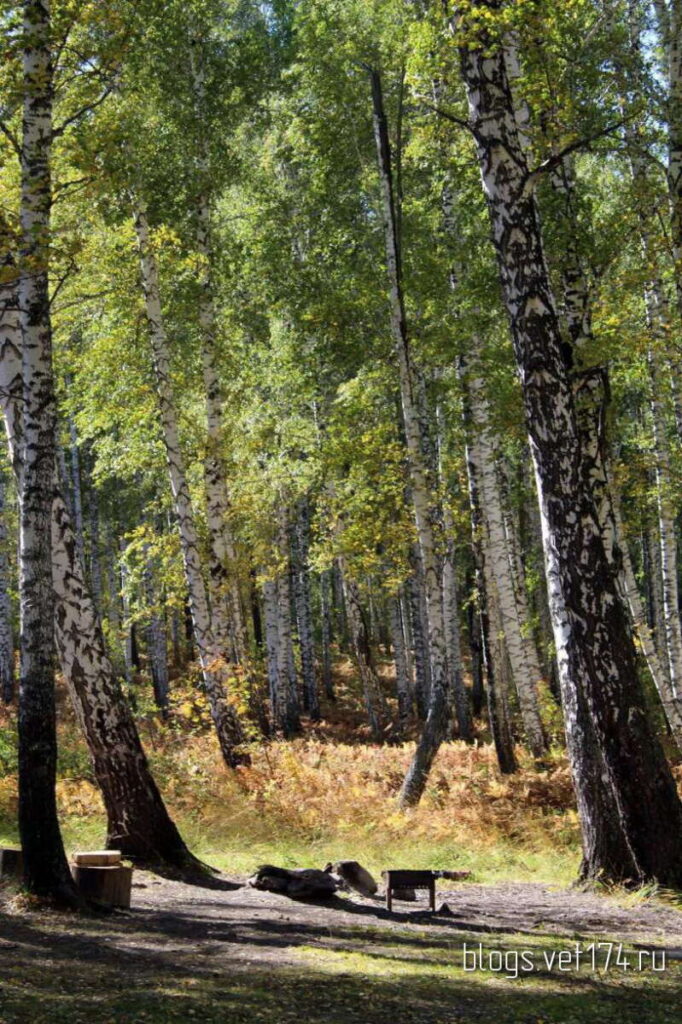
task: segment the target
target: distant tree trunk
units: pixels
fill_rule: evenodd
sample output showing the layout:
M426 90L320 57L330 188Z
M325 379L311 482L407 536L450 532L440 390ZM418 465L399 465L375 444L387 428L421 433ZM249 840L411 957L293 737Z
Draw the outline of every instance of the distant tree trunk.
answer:
M7 552L6 495L6 475L3 468L0 472L0 691L4 702L9 703L13 700L14 694L15 674L12 620L12 609L10 591L9 566Z
M53 100L50 11L44 0L23 0L23 76L24 104L21 147L21 197L20 214L22 245L18 291L23 343L23 374L20 497L21 632L18 725L19 827L23 857L24 884L31 893L75 907L79 898L68 867L58 822L55 790L57 753L54 686L54 597L50 535L56 455L55 429L56 421L48 276L51 197L52 104Z
M408 727L411 708L410 682L409 678L400 601L399 597L395 596L390 598L390 610L393 653L396 675L396 688L398 707L398 723L400 735L404 735Z
M269 695L272 721L275 728L282 728L286 720L285 701L281 700L279 676L278 587L277 581L273 579L266 579L262 585L265 628L266 662Z
M488 623L488 638L487 661L488 681L487 694L489 719L499 767L502 774L514 774L518 769L509 704L509 695L511 680L511 667L502 626L502 619L499 607L497 592L491 587L486 602L486 611Z
M332 701L336 700L332 674L331 637L331 598L332 594L331 577L331 570L324 570L320 575L320 609L322 652L322 681L326 698Z
M480 454L477 443L472 438L472 422L468 392L465 387L464 402L464 418L467 435L465 446L465 456L472 528L472 545L475 561L480 631L481 653L485 671L485 691L489 723L500 771L504 774L511 774L518 769L509 719L506 680L506 649L497 599L487 548L487 533L481 508L480 465ZM462 361L460 373L465 365Z
M312 721L320 721L320 711L315 668L315 649L311 605L309 557L309 510L307 498L303 498L298 502L297 513L292 532L292 560L294 600L295 605L303 687L304 708Z
M363 687L366 711L372 737L377 744L384 740L384 724L387 720L387 710L375 666L370 643L365 613L363 609L359 590L356 584L349 576L344 566L341 565L347 612L354 654Z
M167 652L167 636L165 623L159 609L159 605L153 570L149 554L145 551L146 563L144 569L144 583L147 608L147 620L146 631L148 660L155 702L164 719L168 716L169 696L169 682Z
M130 605L128 591L128 571L125 559L121 557L120 564L120 582L122 602L122 608L124 627L124 656L125 678L128 685L132 685L135 666L135 660L133 648L134 637L133 626L130 620ZM126 545L122 537L119 543L121 555L125 555Z
M464 682L461 666L462 662L459 617L459 596L456 575L454 549L454 524L450 510L445 507L444 514L444 523L447 541L442 574L443 600L447 646L450 694L454 709L459 738L468 742L473 741L473 731L468 696Z
M410 562L412 572L407 582L407 596L408 600L415 676L415 700L418 717L422 720L426 718L431 681L431 667L426 616L423 573L421 559L417 545L412 545L410 551Z
M678 854L682 837L682 808L662 748L649 723L628 624L605 550L593 501L583 479L581 450L572 390L562 351L562 341L545 259L532 182L519 136L502 51L485 29L477 29L476 41L461 50L461 62L500 274L523 391L527 425L539 489L550 600L559 663L568 746L583 832L583 876L638 881L655 878L665 885L682 883L682 862Z
M99 520L99 504L97 492L91 482L89 493L90 543L90 573L92 596L96 608L101 617L103 607L102 600L102 577Z
M78 555L81 565L86 566L82 490L82 481L79 446L75 422L72 415L68 415L68 421L71 473L71 488L74 530Z
M277 546L280 565L276 582L277 606L277 668L278 678L275 722L277 727L287 738L301 731L297 676L292 639L292 607L291 572L288 511L283 497L281 497L277 515Z
M135 209L135 226L138 240L142 279L157 386L161 423L180 538L194 634L210 709L223 757L229 768L248 762L248 756L240 749L244 742L244 734L238 716L227 700L225 689L225 670L219 665L228 659L230 652L221 645L213 633L205 585L203 580L195 521L178 434L177 418L170 377L170 360L161 306L157 266L150 244L146 212L141 204Z
M503 632L509 657L512 677L518 696L527 744L534 757L542 757L548 748L539 711L537 685L540 678L540 668L532 637L523 628L518 591L524 582L516 580L516 592L513 575L515 567L505 531L505 518L499 484L495 439L491 432L485 386L478 363L477 339L473 339L471 370L468 382L472 427L475 437L474 447L477 463L477 481L480 491L481 515L486 535L486 558L490 573L490 586L495 588Z

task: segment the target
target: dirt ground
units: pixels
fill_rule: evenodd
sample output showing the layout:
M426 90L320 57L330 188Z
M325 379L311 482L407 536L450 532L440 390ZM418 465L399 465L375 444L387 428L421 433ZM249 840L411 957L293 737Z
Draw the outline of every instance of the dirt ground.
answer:
M343 895L322 904L303 903L249 888L240 880L221 876L199 887L136 871L131 909L91 917L33 912L9 902L0 918L0 1022L119 1024L195 1020L215 1022L362 1022L438 1024L484 1020L546 1022L594 1019L615 1022L673 1020L674 992L646 991L650 1009L629 1017L621 1000L637 998L642 1009L642 993L619 988L585 989L563 980L549 1003L534 1004L535 994L519 982L509 990L460 983L445 974L462 939L515 946L531 941L553 944L608 935L633 946L665 948L671 961L682 961L682 912L654 899L626 906L615 899L581 891L526 883L490 885L459 883L437 891L437 907L448 907L433 916L424 901L395 903L390 915L381 900ZM379 976L351 964L359 955L379 965ZM328 961L350 957L351 968L326 969ZM413 972L408 979L389 975L397 963Z

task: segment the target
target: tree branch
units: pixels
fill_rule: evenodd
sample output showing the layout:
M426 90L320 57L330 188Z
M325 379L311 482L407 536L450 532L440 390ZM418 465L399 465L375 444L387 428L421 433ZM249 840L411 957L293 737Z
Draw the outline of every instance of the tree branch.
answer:
M420 100L424 107L432 112L454 124L468 131L475 136L476 134L474 126L468 120L460 118L425 100L424 97L418 96L417 99Z
M21 158L21 148L16 136L4 121L0 120L0 130L6 137L9 141L18 157Z
M90 103L85 105L68 118L59 126L54 129L52 135L53 139L62 135L68 127L76 122L87 113L91 112L102 104L114 90L116 82L117 74L115 73L103 91L97 99Z
M623 126L628 119L626 118L601 130L593 135L581 138L567 145L557 153L553 154L526 175L523 184L523 194L528 195L542 175L551 171L562 164L563 160L573 153L582 149L589 149L592 143L613 133Z

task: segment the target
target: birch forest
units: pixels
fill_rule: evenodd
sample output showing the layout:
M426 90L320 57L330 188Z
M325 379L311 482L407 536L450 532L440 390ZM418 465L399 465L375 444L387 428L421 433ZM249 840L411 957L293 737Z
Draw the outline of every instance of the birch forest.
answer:
M213 923L259 911L265 935L290 882L362 891L352 863L375 887L354 912L370 913L382 870L430 872L448 887L439 915L521 933L535 905L537 921L552 920L542 884L559 887L561 933L677 936L682 945L682 3L679 0L0 0L0 899L31 928L90 928L94 908L81 876L84 864L134 868L132 915L194 913L210 897ZM0 963L2 1021L629 1021L680 1019L666 1009L675 978L640 968L615 995L605 974L594 990L504 992L476 974L478 1010L467 1009L466 954L448 980L314 960L282 974L274 995L257 973L281 969L273 949L258 967L183 968L201 992L170 994L183 952L138 976L145 992L94 1004L71 973L50 982ZM123 968L103 954L92 992L109 990ZM616 892L633 919L610 920ZM100 861L72 860L73 851L95 850Z

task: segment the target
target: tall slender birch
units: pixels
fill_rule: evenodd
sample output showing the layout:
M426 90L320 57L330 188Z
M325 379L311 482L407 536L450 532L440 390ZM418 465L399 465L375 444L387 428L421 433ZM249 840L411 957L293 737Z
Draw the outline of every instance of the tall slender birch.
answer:
M73 906L79 901L65 855L58 822L55 791L57 747L54 684L54 631L55 596L52 581L52 554L50 537L56 457L56 405L52 364L52 339L48 280L52 194L51 171L53 80L50 7L48 0L25 0L23 7L23 77L24 99L21 150L21 252L18 291L22 336L22 470L19 487L20 503L21 621L18 729L19 827L23 856L24 883L31 892Z
M461 69L468 96L470 119L489 215L504 301L509 316L541 506L544 549L570 759L583 833L583 875L636 880L656 878L667 885L681 883L682 808L664 752L649 722L628 624L604 547L593 499L582 477L580 444L572 390L562 352L562 338L544 253L531 172L521 144L502 49L488 29L458 21L453 28L462 35ZM485 4L486 11L498 9L498 2ZM594 743L584 741L590 729Z
M399 376L402 411L407 444L411 493L424 575L431 671L431 684L427 714L417 748L402 785L400 799L403 807L418 803L424 790L431 765L446 734L448 718L448 667L442 592L435 529L435 519L428 470L423 450L416 376L411 357L402 283L402 257L399 237L400 233L393 179L394 175L387 123L384 108L380 73L375 69L369 68L372 90L374 131L380 182L390 306L390 321Z
M468 391L478 464L481 513L486 535L485 543L486 561L490 571L490 581L496 592L500 618L511 668L511 674L516 689L528 747L534 756L541 757L546 751L547 743L540 715L537 688L541 676L538 659L533 640L523 622L517 594L514 587L515 565L505 529L505 518L499 481L494 436L491 430L484 381L480 373L478 339L473 337Z
M248 759L240 747L245 739L237 714L228 702L225 687L223 666L230 654L218 642L213 632L206 590L203 577L194 515L179 438L177 418L170 376L170 358L161 305L157 264L151 247L148 222L144 206L139 201L135 208L135 225L139 249L142 283L156 378L161 423L173 498L180 537L193 628L211 714L224 760L229 767L235 767Z
M223 412L222 389L217 369L216 352L218 334L213 277L213 252L211 222L210 173L204 117L206 94L201 41L193 40L191 47L191 65L198 137L197 146L197 195L194 213L196 247L201 260L199 283L199 319L201 338L201 357L205 396L207 447L204 461L207 519L211 556L209 580L214 634L222 645L231 631L236 659L241 663L247 659L248 641L236 568L236 553L230 521L230 503L225 466L221 453L223 437Z

